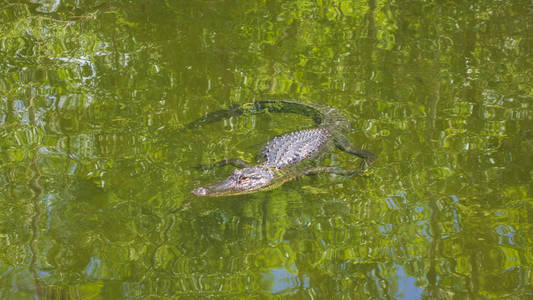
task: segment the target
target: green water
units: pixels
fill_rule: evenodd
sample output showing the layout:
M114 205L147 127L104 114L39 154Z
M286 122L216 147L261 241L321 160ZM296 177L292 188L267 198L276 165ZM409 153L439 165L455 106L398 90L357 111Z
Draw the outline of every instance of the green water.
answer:
M533 6L530 1L217 1L34 1L0 1L0 299L9 299L481 299L531 299L533 295ZM300 115L276 114L237 117L191 130L183 130L184 125L206 114L232 105L266 99L297 99L328 104L344 112L354 127L348 139L380 156L367 175L349 178L325 174L297 179L269 192L211 199L197 198L189 192L194 188L227 177L233 168L196 169L229 156L251 161L268 138L294 130L313 127L312 121ZM321 164L347 168L360 164L359 159L338 151Z

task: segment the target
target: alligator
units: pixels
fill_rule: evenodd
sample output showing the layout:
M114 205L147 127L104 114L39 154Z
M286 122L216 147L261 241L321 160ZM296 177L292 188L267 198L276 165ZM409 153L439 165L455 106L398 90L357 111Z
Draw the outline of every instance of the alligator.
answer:
M238 167L226 180L197 188L192 191L194 195L204 197L213 197L245 194L272 189L298 177L308 175L320 173L332 173L342 175L358 175L367 170L369 166L377 160L377 156L366 150L355 148L346 136L351 128L351 124L345 116L335 108L323 104L290 100L269 100L254 102L240 106L235 106L229 109L213 112L191 123L187 127L192 128L229 117L236 116L248 113L253 114L264 112L277 112L301 114L312 118L316 125L315 128L296 131L275 137L263 147L259 161L254 165L239 159L225 159L212 165L216 166L231 165ZM312 163L318 161L323 154L332 151L336 148L357 156L363 159L359 167L354 169L348 170L327 166L317 166Z

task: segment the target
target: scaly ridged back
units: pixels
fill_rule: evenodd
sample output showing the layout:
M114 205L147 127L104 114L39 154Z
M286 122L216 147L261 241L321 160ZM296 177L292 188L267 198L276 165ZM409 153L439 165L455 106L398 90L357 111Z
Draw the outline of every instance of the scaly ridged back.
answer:
M265 162L264 164L268 166L277 168L289 166L309 157L321 149L319 148L327 142L331 135L325 128L317 128L298 131L276 137L268 142L262 150L262 152Z

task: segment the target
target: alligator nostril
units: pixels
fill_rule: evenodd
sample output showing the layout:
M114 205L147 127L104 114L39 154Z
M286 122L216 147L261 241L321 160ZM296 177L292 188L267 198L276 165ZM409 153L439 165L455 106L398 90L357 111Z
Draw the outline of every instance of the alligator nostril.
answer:
M208 191L207 189L203 187L200 187L195 189L191 192L195 195L198 196L206 196Z

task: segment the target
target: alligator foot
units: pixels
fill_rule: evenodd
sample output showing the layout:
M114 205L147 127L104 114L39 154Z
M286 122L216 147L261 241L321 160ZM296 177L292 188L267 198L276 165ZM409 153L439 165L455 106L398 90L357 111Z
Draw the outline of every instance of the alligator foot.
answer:
M377 156L373 153L369 151L363 149L355 148L351 143L345 136L335 135L335 142L338 148L345 152L355 155L363 159L360 165L361 172L364 171L377 160Z

